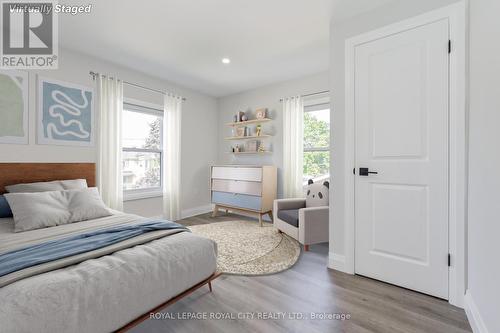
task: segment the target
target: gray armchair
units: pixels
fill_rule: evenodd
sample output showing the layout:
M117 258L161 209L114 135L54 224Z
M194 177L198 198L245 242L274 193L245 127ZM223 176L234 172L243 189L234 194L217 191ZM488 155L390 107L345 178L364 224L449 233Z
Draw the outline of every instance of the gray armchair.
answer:
M310 245L329 241L329 206L306 207L306 198L303 199L279 199L274 201L273 214L274 225L279 231L284 233L297 240L304 245L304 250L308 251Z

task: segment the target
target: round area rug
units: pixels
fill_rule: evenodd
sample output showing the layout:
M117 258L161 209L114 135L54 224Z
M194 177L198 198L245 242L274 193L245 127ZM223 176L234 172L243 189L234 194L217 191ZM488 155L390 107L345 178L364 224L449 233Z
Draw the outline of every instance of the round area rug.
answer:
M217 242L218 254L218 270L225 273L243 275L262 275L276 273L280 272L289 268L298 260L300 253L300 247L298 242L284 234L280 234L272 225L265 224L261 228L258 223L253 221L229 221L191 226L189 228L193 233L212 239Z

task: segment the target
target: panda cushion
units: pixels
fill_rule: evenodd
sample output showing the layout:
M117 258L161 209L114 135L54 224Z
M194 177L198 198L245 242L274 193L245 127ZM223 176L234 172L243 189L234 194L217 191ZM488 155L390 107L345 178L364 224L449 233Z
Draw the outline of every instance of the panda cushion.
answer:
M306 191L306 207L314 207L329 206L329 182L325 181L322 183L315 183L310 178Z

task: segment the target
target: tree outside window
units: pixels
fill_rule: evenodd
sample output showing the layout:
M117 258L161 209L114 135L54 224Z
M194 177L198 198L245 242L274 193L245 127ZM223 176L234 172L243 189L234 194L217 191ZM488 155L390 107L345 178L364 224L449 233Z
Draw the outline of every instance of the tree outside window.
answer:
M316 108L310 111L306 106L304 114L304 139L303 180L305 184L310 179L318 181L329 179L330 159L330 112L329 108L320 109Z
M123 189L126 195L142 193L161 192L162 176L161 168L163 152L162 151L162 127L163 121L162 112L133 105L124 104L123 119L122 145L123 149L122 157Z

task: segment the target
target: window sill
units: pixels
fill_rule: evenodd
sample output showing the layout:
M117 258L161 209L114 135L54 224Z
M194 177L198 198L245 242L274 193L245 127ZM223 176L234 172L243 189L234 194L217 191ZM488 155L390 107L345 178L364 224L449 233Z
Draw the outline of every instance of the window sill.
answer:
M162 197L163 195L162 191L160 190L156 190L154 191L132 191L128 192L128 191L124 192L123 196L123 200L126 201L131 201L145 199L158 197Z

